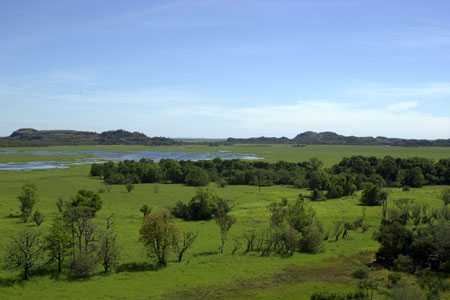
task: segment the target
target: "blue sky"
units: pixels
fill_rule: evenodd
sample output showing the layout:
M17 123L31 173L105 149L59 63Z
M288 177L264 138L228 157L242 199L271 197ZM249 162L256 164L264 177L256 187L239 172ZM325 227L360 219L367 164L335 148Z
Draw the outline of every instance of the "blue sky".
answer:
M306 130L330 130L345 134L427 138L450 137L450 1L326 0L256 0L110 1L80 0L38 1L4 0L0 2L0 135L8 135L16 128L103 130L121 128L141 131L151 135L178 137L205 137L292 136Z

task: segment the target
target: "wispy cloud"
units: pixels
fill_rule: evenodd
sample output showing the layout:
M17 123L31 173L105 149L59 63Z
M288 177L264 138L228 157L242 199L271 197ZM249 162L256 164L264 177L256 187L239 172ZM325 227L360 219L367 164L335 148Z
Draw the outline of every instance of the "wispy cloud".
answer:
M419 106L419 102L415 101L407 101L403 102L399 102L390 104L387 106L387 110L394 112L398 112L405 111L417 108Z
M442 83L432 83L423 85L406 87L397 87L381 85L377 84L369 85L365 87L348 90L346 95L357 96L382 97L389 98L414 97L433 97L437 98L450 96L450 82L446 82Z

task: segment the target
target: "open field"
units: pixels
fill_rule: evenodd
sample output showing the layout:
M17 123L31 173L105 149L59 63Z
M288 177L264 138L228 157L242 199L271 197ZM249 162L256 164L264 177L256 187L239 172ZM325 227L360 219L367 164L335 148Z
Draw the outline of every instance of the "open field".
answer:
M319 290L353 290L357 282L349 275L361 264L368 261L378 247L376 242L372 240L372 234L379 222L380 207L366 207L367 220L371 227L367 233L352 233L350 239L337 242L325 242L324 252L315 255L297 254L290 258L270 257L264 258L252 255L231 255L232 240L251 228L257 228L267 223L267 205L283 197L295 199L299 193L306 194L310 192L287 187L265 187L260 191L250 186L229 186L225 188L212 187L219 195L236 203L232 214L237 218L237 224L232 228L224 256L218 255L219 233L214 221L204 222L178 222L182 226L199 233L199 237L184 262L180 264L170 261L167 268L157 271L130 270L108 276L98 275L84 281L70 281L63 278L56 280L47 275L34 277L30 282L10 285L10 281L16 274L0 271L0 299L231 299L308 299L312 292ZM97 190L102 187L102 181L88 177L88 166L81 166L63 170L20 172L0 172L0 249L4 247L12 235L26 226L17 218L18 204L16 197L24 183L35 183L39 190L40 200L36 207L47 217L40 230L45 230L56 211L55 202L58 197L69 197L81 189ZM147 259L143 247L138 241L138 231L143 219L138 209L145 203L156 209L173 206L178 200L189 201L196 189L180 185L159 185L159 191L155 192L154 184L138 185L132 193L126 193L124 186L114 186L111 191L101 194L104 204L96 220L101 223L113 213L121 249L121 263L146 263ZM311 203L328 231L333 222L342 219L355 219L362 214L362 207L358 205L358 195L347 198ZM398 189L389 189L391 199L408 198L434 206L440 205L439 196L444 187L426 187L405 192ZM382 272L378 275L383 278L387 275Z
M281 160L290 161L304 161L313 158L317 158L322 161L327 166L334 164L344 157L348 157L354 155L373 156L382 157L388 155L395 157L405 158L417 156L436 160L450 157L450 147L400 147L378 146L351 146L329 145L312 145L304 147L295 147L292 145L247 145L219 146L215 147L203 145L183 146L159 146L155 147L143 146L129 146L114 145L110 146L58 146L38 148L34 147L24 148L3 148L18 151L17 153L5 155L0 155L0 162L14 161L18 162L31 161L36 160L36 156L27 154L27 152L38 150L59 151L63 151L74 152L84 150L118 151L122 152L153 151L207 152L228 151L242 153L251 153L263 158L268 161L273 162ZM63 160L85 158L89 156L85 155L77 155L75 156L39 156L40 160L44 159L51 160Z

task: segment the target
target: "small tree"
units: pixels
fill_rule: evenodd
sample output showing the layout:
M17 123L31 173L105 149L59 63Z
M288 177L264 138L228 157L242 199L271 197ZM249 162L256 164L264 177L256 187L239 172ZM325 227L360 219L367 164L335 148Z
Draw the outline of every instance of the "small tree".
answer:
M60 217L56 217L53 221L48 234L46 238L46 249L49 254L50 262L57 262L57 272L61 274L63 264L66 258L69 254L71 246L71 239L70 235L65 227L64 220Z
M191 232L183 232L181 237L177 237L175 241L174 242L174 247L177 254L177 259L178 263L181 263L186 252L186 251L190 249L198 236L198 234Z
M112 216L107 219L106 226L106 230L101 233L99 243L99 258L103 266L105 274L109 272L117 265L119 256L119 250L117 242L117 235L113 227Z
M22 269L22 275L24 280L28 280L31 275L33 269L41 262L44 248L44 244L40 236L37 231L31 230L26 230L22 232L13 237L10 243L7 248L5 259L5 263L7 268L14 269Z
M32 213L33 208L37 201L38 201L38 197L37 190L36 186L32 184L27 184L22 187L22 189L20 194L18 197L19 203L20 201L20 206L21 216L24 222L27 222Z
M387 192L383 191L380 186L372 184L370 184L363 190L362 195L360 201L362 204L370 206L374 206L381 205L387 201L388 196Z
M127 183L125 186L128 193L131 193L134 189L134 185L131 183Z
M146 204L145 204L140 208L140 212L143 213L144 218L149 214L151 213L152 209Z
M140 230L140 238L147 250L150 257L154 258L159 266L167 266L167 255L173 244L173 242L176 238L177 230L168 211L164 210L164 211L147 215Z
M44 215L38 211L36 210L34 213L32 218L34 222L37 226L40 226L44 221Z
M224 251L225 241L226 243L228 233L232 226L235 222L236 221L234 217L229 215L228 213L229 209L229 207L228 203L224 200L223 199L219 199L216 205L215 220L220 229L220 242L219 251L222 255Z

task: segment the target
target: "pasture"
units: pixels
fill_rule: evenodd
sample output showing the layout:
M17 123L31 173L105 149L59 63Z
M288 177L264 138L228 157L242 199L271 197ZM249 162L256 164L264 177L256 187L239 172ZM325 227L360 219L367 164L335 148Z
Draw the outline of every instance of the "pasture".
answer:
M216 299L308 299L314 291L337 290L354 290L357 282L351 275L355 269L371 260L379 245L372 237L380 221L381 207L361 207L358 202L360 194L339 199L311 203L326 230L331 232L334 222L345 219L352 220L361 216L364 210L370 228L366 233L352 232L347 240L325 241L323 251L318 254L298 254L285 259L277 256L263 257L252 254L243 255L240 250L232 256L234 241L250 229L260 228L268 223L267 205L284 197L294 201L300 194L309 195L310 191L284 186L263 187L259 189L253 186L229 186L222 188L212 184L208 187L235 205L232 211L238 222L231 229L224 255L218 255L219 230L214 221L188 222L177 220L179 226L198 233L198 239L182 263L176 263L172 256L166 268L159 270L146 269L147 257L143 246L139 241L139 231L143 218L139 209L144 203L156 210L173 207L178 200L187 201L194 195L196 188L172 184L140 184L129 194L122 184L102 193L103 207L96 218L96 223L102 227L108 216L112 215L119 239L121 272L103 276L100 268L95 276L85 280L71 280L63 276L57 279L47 274L35 276L28 282L12 282L19 275L4 270L0 270L0 299ZM68 199L81 189L100 191L104 186L100 179L89 177L89 166L84 165L60 170L9 172L0 172L0 249L3 251L10 238L17 232L32 224L23 224L19 218L17 195L24 184L31 183L37 185L40 200L35 207L45 215L45 221L39 230L46 231L52 218L57 212L55 202L60 197ZM406 148L338 146L310 146L303 148L276 145L258 146L241 145L222 147L195 146L177 147L176 151L213 151L223 150L258 154L269 161L285 160L300 161L315 157L330 165L345 156L364 155L404 157L419 156L437 159L450 156L450 148ZM395 188L387 189L391 200L406 198L435 207L441 204L440 196L445 187L429 186L407 191ZM94 147L75 146L71 147L49 147L56 150L100 149L112 151L139 151L149 147L104 146ZM0 159L4 161L13 158L23 161L32 160L33 156L22 156L15 154L10 157L4 155ZM387 272L382 270L375 273L381 280L385 280ZM174 151L173 147L158 147L156 151ZM55 160L68 158L53 157Z

